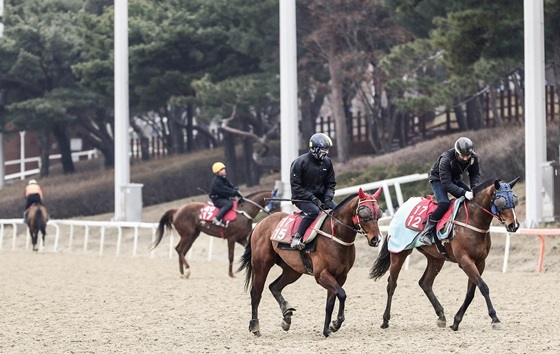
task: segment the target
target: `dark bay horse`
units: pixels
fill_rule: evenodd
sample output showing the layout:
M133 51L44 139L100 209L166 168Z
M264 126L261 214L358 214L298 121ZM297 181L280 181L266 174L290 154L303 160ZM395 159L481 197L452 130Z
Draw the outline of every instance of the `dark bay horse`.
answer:
M26 220L29 231L31 238L33 247L33 251L38 251L39 248L37 244L39 231L40 233L41 231L43 244L45 239L48 216L46 208L42 204L35 203L28 208L27 216Z
M259 191L249 195L244 199L240 199L238 206L238 214L235 220L231 221L226 228L220 227L209 222L201 221L200 216L201 210L207 203L191 202L178 209L171 209L164 213L160 220L157 231L157 237L152 248L153 249L161 242L165 229L170 231L173 226L181 238L179 242L175 248L178 254L179 260L179 268L181 277L188 278L190 275L190 267L185 257L194 242L202 232L211 236L227 239L228 245L229 269L229 276L234 277L232 268L233 264L235 242L245 246L247 241L247 238L252 228L253 219L261 210L268 213L279 210L279 202L271 202L271 197L272 193L269 191Z
M454 323L449 327L456 332L468 307L472 301L477 287L484 296L493 328L498 329L502 326L491 301L488 286L481 277L485 268L485 260L489 253L491 245L489 229L493 218L499 219L509 232L515 232L519 226L514 208L518 201L512 190L519 177L508 183L493 179L487 180L475 187L473 191L475 198L471 201L467 201L459 210L453 224L453 237L444 245L450 261L458 264L468 277L466 298L454 318ZM381 251L370 272L372 279L378 279L390 269L387 290L388 298L381 328L387 328L389 324L392 299L395 291L400 270L407 257L414 248L395 253L389 252L388 247L389 241L385 239ZM443 308L432 289L435 278L443 267L446 259L438 250L434 244L417 248L427 259L427 266L418 283L431 303L438 317L437 322L438 327L446 327L446 319ZM399 230L393 227L393 222L402 222L406 217L398 217L398 211L389 226L389 238L397 235L391 235L391 230Z
M370 246L377 246L380 240L380 233L377 221L381 214L377 201L381 188L373 195L364 193L360 188L359 194L348 197L329 213L315 240L315 251L311 252L280 249L278 241L270 240L277 226L288 214L281 212L268 216L258 223L249 237L250 240L245 249L238 271L246 270L245 290L251 285L252 318L248 329L256 336L260 336L258 309L267 276L271 268L276 264L282 268L282 274L268 286L279 305L283 315L282 328L286 331L290 329L292 312L295 311L282 296L282 290L288 285L295 282L304 274L313 275L317 283L327 289L327 296L323 334L326 337L340 328L344 320L344 312L346 293L342 287L355 260L355 248L354 243L357 233L365 235ZM337 319L330 324L336 298L340 301ZM304 265L303 257L307 257L308 265Z

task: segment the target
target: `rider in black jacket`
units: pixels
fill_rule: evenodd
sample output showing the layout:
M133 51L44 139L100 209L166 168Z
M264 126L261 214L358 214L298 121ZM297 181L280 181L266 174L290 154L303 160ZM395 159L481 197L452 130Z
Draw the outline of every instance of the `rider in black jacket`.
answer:
M429 179L433 192L438 204L438 206L430 216L425 228L420 235L420 241L427 244L431 244L431 238L435 236L435 227L450 205L448 193L457 198L464 196L467 200L472 200L474 196L471 189L479 183L480 175L480 171L478 157L474 151L474 145L470 139L465 137L461 137L455 143L454 148L446 151L442 153L431 169ZM468 172L470 183L470 187L461 179L464 172Z
M290 179L292 199L297 200L293 202L305 215L297 231L294 235L291 244L292 248L302 249L306 246L301 242L301 239L307 229L319 214L321 209L332 209L336 207L336 203L333 200L336 184L334 171L332 162L328 157L329 148L332 146L332 141L327 135L320 133L316 133L310 139L309 144L310 148L309 152L300 156L292 162Z
M212 221L217 226L225 227L222 221L224 216L233 206L233 200L236 196L243 198L242 194L238 190L226 177L226 166L221 162L217 162L212 165L212 170L215 175L212 181L209 195L214 205L221 209Z

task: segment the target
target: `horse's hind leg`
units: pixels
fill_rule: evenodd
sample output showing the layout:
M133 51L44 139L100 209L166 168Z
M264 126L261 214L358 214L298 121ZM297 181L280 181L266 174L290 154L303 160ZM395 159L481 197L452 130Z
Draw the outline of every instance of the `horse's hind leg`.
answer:
M189 279L190 275L190 266L186 259L186 255L189 250L192 246L192 245L199 235L201 231L195 230L191 237L185 236L182 236L186 234L181 235L181 239L175 248L178 254L179 260L179 269L181 274L181 278Z
M419 282L420 287L421 287L431 303L438 317L437 322L436 321L438 327L442 328L446 326L446 318L444 314L444 310L441 304L433 291L433 285L435 278L442 268L445 262L444 260L438 259L425 254L428 260L426 268Z
M386 306L383 316L383 322L381 326L384 329L389 327L390 313L392 302L392 298L394 294L395 290L397 286L397 280L401 269L407 257L413 250L406 250L399 253L392 253L390 257L391 264L390 267L387 288L387 294L388 294Z
M283 318L281 325L284 331L289 331L291 324L291 317L295 310L284 298L281 293L284 288L288 285L293 283L299 279L303 275L300 273L295 271L284 263L280 266L284 269L281 275L269 285L269 289L276 300L280 306L282 312Z

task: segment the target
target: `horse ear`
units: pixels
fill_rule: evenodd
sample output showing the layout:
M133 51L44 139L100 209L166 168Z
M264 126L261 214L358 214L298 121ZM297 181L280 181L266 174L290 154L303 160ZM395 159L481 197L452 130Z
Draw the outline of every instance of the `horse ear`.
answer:
M363 188L359 188L358 195L359 195L359 199L361 200L365 200L366 198L366 196L362 189Z
M512 189L516 183L517 183L520 178L520 176L516 177L515 179L508 183L509 184Z
M374 194L373 196L375 200L377 200L382 190L382 187L380 187Z
M497 178L494 182L495 188L497 190L499 190L501 186L500 184L500 180L498 179Z

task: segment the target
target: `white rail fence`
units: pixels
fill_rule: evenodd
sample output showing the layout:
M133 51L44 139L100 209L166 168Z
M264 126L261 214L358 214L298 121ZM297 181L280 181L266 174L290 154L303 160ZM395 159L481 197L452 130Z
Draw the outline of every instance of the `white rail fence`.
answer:
M158 256L171 258L175 257L175 239L179 239L174 231L168 236L168 248L151 250L151 245L155 239L158 223L70 220L59 220L53 219L48 222L48 238L52 237L52 233L54 229L54 241L50 247L45 247L40 239L40 249L45 252L75 252L80 248L82 253L88 253L97 252L100 257L111 251L117 256L128 255L133 257L140 256L148 256L152 258ZM381 221L390 220L395 210L391 197L389 188L394 187L399 205L404 203L400 184L418 181L427 178L427 174L415 174L357 186L339 189L335 195L340 196L348 195L357 192L359 188L369 191L382 187L387 207L385 214ZM21 219L0 219L0 251L7 249L16 250L21 249L30 250L31 246L27 228ZM504 252L502 271L506 273L508 266L511 235L501 226L493 226L489 229L493 235L497 234L506 236ZM215 237L208 237L208 250L207 259L211 262ZM7 238L8 227L12 227L11 246L6 245L11 241ZM380 229L383 234L388 232L388 225L380 225ZM186 257L191 258L192 254L192 248ZM404 268L408 269L408 259ZM98 231L93 233L92 229Z
M23 180L25 177L38 174L40 172L41 164L41 157L31 157L15 160L6 161L4 166L19 165L20 167L20 172L5 175L5 180L7 181L13 179L19 179ZM98 158L98 153L97 149L93 149L88 151L72 152L72 159L78 159L84 156L88 159ZM26 170L26 163L33 163L33 162L37 164L38 167L36 168ZM61 154L54 154L49 156L49 160L56 160L61 158Z

